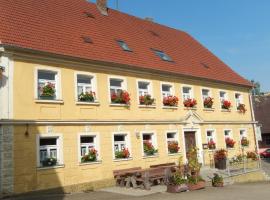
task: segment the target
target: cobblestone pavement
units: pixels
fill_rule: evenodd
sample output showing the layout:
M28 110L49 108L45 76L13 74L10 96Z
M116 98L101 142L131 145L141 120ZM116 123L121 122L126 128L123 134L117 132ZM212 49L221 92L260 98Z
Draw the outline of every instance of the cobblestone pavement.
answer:
M269 177L270 177L270 159L262 159L262 168Z
M94 192L84 193L80 193L61 195L54 194L48 195L23 196L14 198L6 198L9 200L55 200L131 200L135 199L142 200L183 200L187 199L194 200L229 200L227 199L236 200L264 200L269 199L270 195L270 182L261 182L259 183L237 184L224 187L225 188L214 188L210 187L203 190L198 191L188 192L177 194L170 194L165 192L153 194L145 196L137 197L127 195L123 195L114 193L100 191Z

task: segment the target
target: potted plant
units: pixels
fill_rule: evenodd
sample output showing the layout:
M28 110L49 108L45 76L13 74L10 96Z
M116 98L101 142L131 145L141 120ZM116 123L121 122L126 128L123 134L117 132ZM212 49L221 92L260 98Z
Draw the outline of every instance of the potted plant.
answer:
M249 159L253 161L257 161L258 159L258 154L257 153L253 151L250 151L246 153L247 155L246 154L247 159Z
M46 158L46 159L42 161L42 166L45 167L55 166L57 163L57 159L52 157L48 158Z
M193 148L190 148L187 154L188 164L187 163L189 173L188 174L188 186L189 190L196 190L200 189L205 188L205 181L201 178L200 173L201 163L199 163L198 159L197 155L198 157L197 151L199 150L195 147L191 147Z
M223 177L219 175L216 173L214 173L214 177L212 179L212 186L215 187L223 187L224 185Z
M82 164L83 163L88 162L93 162L97 161L97 159L98 153L96 149L92 148L91 148L88 153L89 154L84 155L81 159Z
M222 101L222 109L229 110L230 109L232 104L231 103L231 102L227 100L223 100L225 101Z
M129 93L126 91L120 90L122 91L120 91L117 93L112 93L111 96L111 102L117 104L124 104L129 105L130 103L130 99L131 101Z
M83 93L83 92L78 96L78 100L84 102L94 102L96 97L95 92L90 91L90 92Z
M168 149L169 153L173 154L174 153L178 153L178 152L180 148L177 141L169 141L168 144Z
M124 149L120 151L116 151L115 154L115 158L120 159L125 159L130 157L130 153L128 149L129 148L124 148Z
M239 104L237 108L237 110L241 113L245 113L247 111L245 107L245 104Z
M221 150L217 150L214 155L215 167L215 168L220 169L226 169L227 152L225 149L219 149Z
M189 98L185 100L184 99L184 103L183 101L184 106L189 108L193 108L197 105L197 101L195 99L191 99Z
M229 148L234 148L235 143L236 143L232 138L228 137L225 139L226 147Z
M146 156L150 156L155 155L158 151L158 150L154 148L153 144L149 141L144 141L143 144L144 149L144 153Z
M208 97L204 99L204 108L212 108L214 101L213 103L213 98L209 97Z
M55 98L55 94L56 90L55 89L55 85L49 82L47 84L42 87L39 88L40 92L40 99L51 100L53 100Z
M140 96L139 99L140 105L153 105L153 104L155 100L155 99L150 96L152 95L142 95L144 96Z
M208 142L208 148L211 150L216 149L216 144L213 139L209 139L211 140Z
M241 146L246 147L250 146L249 145L249 139L248 141L247 137L242 137L241 142Z
M169 176L169 183L167 185L167 192L172 193L176 193L183 192L188 190L187 181L182 175L180 172L178 172L174 173L170 178Z
M179 101L178 97L174 96L167 96L169 97L164 97L163 100L163 105L166 106L170 106L174 107L178 106L178 101Z

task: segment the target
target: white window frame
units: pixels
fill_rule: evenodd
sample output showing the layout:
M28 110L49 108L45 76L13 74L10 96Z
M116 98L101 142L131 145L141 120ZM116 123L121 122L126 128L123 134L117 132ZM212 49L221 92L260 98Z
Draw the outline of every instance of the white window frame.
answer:
M235 104L236 108L235 106L236 110L237 110L237 109L239 105L239 104L243 104L243 94L240 92L235 92L234 94L234 98ZM237 101L236 97L237 93L239 96L240 94L239 103Z
M115 79L122 80L121 85L122 86L118 89L124 90L122 91L127 91L127 79L125 77L121 76L108 76L108 95L109 103L112 104L111 99L111 90L110 81L111 79Z
M207 133L208 132L210 131L212 133L212 137L211 137L215 143L216 145L216 149L217 147L217 143L216 130L214 129L206 129L205 135L206 133L206 139L207 143L210 141L208 136Z
M185 98L185 95L183 95L187 93L184 93L183 89L184 91L184 88L190 88L189 93L189 97L190 99L194 98L194 91L193 86L189 85L182 85L181 89L182 99L184 101L189 98Z
M144 140L143 142L143 136L144 134L148 134L151 135L151 142L155 149L158 149L157 136L156 131L152 131L150 130L148 131L141 131L141 137L142 153L142 157L152 157L150 156L145 156L144 152L144 148L143 144ZM153 156L155 156L154 154Z
M169 153L168 146L168 142L170 141L174 141L178 142L178 146L180 147L180 143L179 132L176 130L167 130L165 133L166 141L165 139L166 143L166 148L167 154L172 154L170 153ZM174 139L168 139L167 136L168 133L172 133L176 134L174 135ZM181 149L177 152L180 153Z
M78 148L78 163L82 164L81 160L82 156L81 155L81 137L94 137L94 147L97 151L98 155L97 156L97 162L101 160L100 145L100 137L98 132L82 132L78 133L77 141L78 145L77 144Z
M163 100L163 98L169 96L174 96L175 95L174 84L172 83L166 82L162 82L160 83L160 87L162 102ZM170 94L166 96L163 96L163 92L162 87L163 85L167 85L170 86Z
M240 143L242 139L244 137L248 138L248 132L246 128L241 128L239 129L239 133ZM242 137L241 132L242 131L244 131L244 135Z
M212 96L212 92L210 88L208 88L202 87L201 89L201 93L202 105L204 108L204 101L205 99L203 94L203 90L208 90L208 97L214 98Z
M81 102L78 99L79 94L78 93L78 84L77 86L78 75L88 76L91 77L91 82L92 92L95 92L95 98L96 96L95 102L98 102L98 97L97 82L97 78L96 74L91 73L87 72L79 72L79 71L74 73L74 78L75 94L75 102Z
M144 79L138 79L136 80L137 94L137 101L139 105L140 103L139 99L140 95L139 82L143 82L148 83L147 93L152 96L150 97L153 98L153 90L152 81Z
M228 92L224 90L219 90L218 93L218 95L220 107L222 110L222 104L223 106L222 101L227 100L228 100ZM221 100L221 98L220 93L223 92L225 93L225 96L223 100Z
M226 140L225 131L231 131L229 132L229 136L232 140L233 138L233 130L231 129L223 129L224 141Z
M40 163L40 139L52 138L56 138L57 145L56 146L57 150L57 154L59 157L57 158L58 164L55 166L59 166L63 165L64 161L63 156L63 138L62 134L57 133L49 134L48 133L46 134L41 133L36 135L36 147L37 159L37 163L36 163L38 168L46 168L45 166L43 167Z
M55 92L56 97L57 98L51 101L63 100L62 99L62 95L61 78L61 70L57 68L46 66L36 66L34 70L34 99L42 101L42 99L39 99L38 90L38 71L47 71L52 72L56 74L55 77L55 86L56 94Z
M113 160L123 160L132 159L132 152L131 147L132 149L131 145L130 132L126 131L122 131L124 132L113 132L112 135L112 154ZM124 148L128 148L130 155L130 157L128 158L121 159L117 159L115 156L114 137L116 135L124 135L125 137L125 141L126 145L125 145L126 147Z

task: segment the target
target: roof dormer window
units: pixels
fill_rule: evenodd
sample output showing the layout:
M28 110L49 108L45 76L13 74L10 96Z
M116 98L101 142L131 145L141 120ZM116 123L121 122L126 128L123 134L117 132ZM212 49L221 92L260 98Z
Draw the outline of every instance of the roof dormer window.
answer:
M127 51L132 52L132 51L128 46L123 40L117 40L117 42L124 51Z
M155 53L155 54L161 58L161 59L165 61L172 62L172 59L165 53L163 51L152 49Z

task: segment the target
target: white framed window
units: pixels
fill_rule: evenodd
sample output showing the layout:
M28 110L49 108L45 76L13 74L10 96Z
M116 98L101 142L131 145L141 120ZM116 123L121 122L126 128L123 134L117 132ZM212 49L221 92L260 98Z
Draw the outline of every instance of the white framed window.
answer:
M35 99L46 100L59 100L62 98L61 93L61 77L60 70L58 69L53 68L49 67L37 67L35 70L35 85L34 83L35 89Z
M223 102L226 100L228 100L228 97L227 92L223 91L219 91L219 96L221 108L222 108Z
M64 164L63 163L62 144L62 135L58 134L49 135L47 134L38 134L37 137L37 143L36 141L37 147L37 166L40 167L50 167L60 165Z
M170 96L173 96L174 95L173 86L172 84L166 83L161 83L161 86L162 98Z
M116 132L114 133L113 134L113 158L116 159L127 159L131 157L131 150L130 137L128 132Z
M82 96L80 95L84 95L88 93L88 94L92 93L94 96L94 100L92 101L96 101L97 99L97 84L96 75L94 74L89 73L85 72L76 72L75 75L75 86L76 90L75 95L76 95L75 97L76 101L85 101L81 98Z
M143 132L141 133L142 143L142 148L143 156L152 156L156 154L157 152L157 142L156 133L153 131L146 131L148 132ZM147 147L150 147L154 150L150 152L151 151L145 152L145 145L150 145Z
M215 130L207 130L206 132L207 142L210 143L208 142L212 141L216 142L215 134Z
M232 130L226 129L228 130L224 130L224 134L225 140L228 138L234 139L232 137Z
M243 138L247 138L247 130L245 129L240 129L239 133L240 135L240 142Z
M236 107L238 110L238 106L243 103L243 98L242 94L238 93L235 93L235 99Z
M211 93L209 89L202 89L202 95L203 101L209 97L211 97Z
M138 81L137 82L138 90L138 94L139 96L152 95L152 86L150 81L144 81L140 80Z
M100 160L100 151L99 138L99 134L97 133L79 133L78 136L78 153L79 163L88 162L92 162ZM91 153L96 155L91 155L92 157L87 158L87 155L90 155Z
M109 86L109 92L110 90L109 97L111 103L111 96L114 94L118 94L122 91L123 91L127 90L127 86L126 79L122 77L115 76L111 76L108 78Z
M167 151L169 154L178 153L180 149L179 140L178 132L176 131L167 131L166 134L166 141Z
M192 87L188 86L183 86L182 89L182 96L184 101L188 99L194 98L193 97L193 92Z

